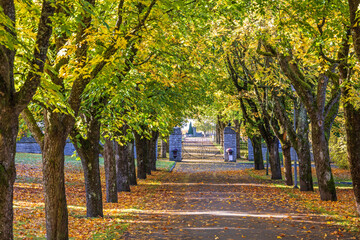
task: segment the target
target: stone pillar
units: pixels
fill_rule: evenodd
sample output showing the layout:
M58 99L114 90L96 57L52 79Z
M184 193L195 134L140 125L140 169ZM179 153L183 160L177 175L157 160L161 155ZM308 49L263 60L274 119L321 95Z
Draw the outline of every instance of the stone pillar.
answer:
M236 146L237 148L236 141L236 132L229 126L230 127L225 127L224 132L224 158L225 162L231 161L232 162L236 162L237 155L237 151ZM230 147L232 150L232 159L233 160L229 159L229 155L227 151Z
M248 139L248 160L250 161L254 161L254 155L252 143L249 137Z
M173 131L170 136L169 141L169 151L170 161L181 161L182 159L182 136L181 129L180 127L177 127L173 128ZM174 156L174 150L177 149L176 158Z

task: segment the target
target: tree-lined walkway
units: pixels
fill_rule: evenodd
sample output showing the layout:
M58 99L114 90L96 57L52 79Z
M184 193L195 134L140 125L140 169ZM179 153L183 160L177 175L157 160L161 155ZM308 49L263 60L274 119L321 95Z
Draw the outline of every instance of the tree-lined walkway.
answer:
M155 194L161 194L163 200L140 210L133 210L133 218L137 220L124 235L123 239L259 239L358 239L347 232L338 231L340 227L329 223L326 218L304 208L293 198L279 189L258 180L252 178L243 171L220 171L225 163L215 165L211 163L202 163L203 168L199 168L197 163L191 170L190 163L177 163L173 173L159 174L152 176L152 182L157 181Z

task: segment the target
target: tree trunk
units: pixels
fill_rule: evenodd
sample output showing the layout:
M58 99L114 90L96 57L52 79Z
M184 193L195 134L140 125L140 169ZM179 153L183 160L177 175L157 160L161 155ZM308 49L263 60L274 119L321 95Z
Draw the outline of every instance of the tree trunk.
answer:
M152 137L149 142L149 148L148 146L149 155L149 159L150 167L151 171L155 171L157 170L156 167L157 156L156 153L157 139L158 141L159 132L155 131L152 132Z
M314 159L316 168L316 172L318 180L320 195L321 200L328 201L328 200L335 201L337 200L335 185L334 179L332 173L330 164L330 160L328 147L328 143L325 136L324 126L323 124L324 122L321 117L316 115L317 116L312 116L312 122L311 126L312 128L312 140L314 155Z
M140 179L146 179L147 167L146 159L147 157L147 143L146 138L144 138L136 132L134 132L135 138L136 149L137 157L137 177Z
M297 123L297 137L293 143L299 159L299 173L300 187L300 191L313 191L313 184L311 166L311 147L308 134L309 134L309 128L308 117L306 109L304 105L300 102L296 121Z
M105 139L104 150L104 166L105 170L106 186L106 198L107 202L116 203L118 202L117 192L116 173L116 163L114 153L114 142L109 139Z
M291 150L291 146L290 144L282 143L282 149L284 164L285 180L285 184L289 186L293 185L292 171L291 154L290 148Z
M305 107L303 103L297 104L294 101L294 105L296 120L296 131L294 128L294 122L291 121L286 113L285 101L284 98L275 97L274 100L276 101L277 105L274 112L282 127L286 129L287 137L291 143L297 153L299 159L300 185L300 191L313 191L313 184L311 170L311 165L310 144L308 135L309 131L308 115ZM290 145L282 141L283 146L286 145ZM283 148L283 155L284 153L284 146Z
M261 141L261 137L259 136L253 136L251 139L252 144L253 146L254 162L254 166L255 170L262 170L264 169L264 165L262 153Z
M132 141L128 143L127 146L129 149L129 159L128 163L129 169L129 184L132 185L137 185L136 174L135 162L134 145L134 141Z
M278 139L274 136L275 137L272 137L270 142L266 144L269 150L269 160L271 168L271 179L282 179L281 168L280 160L279 155L279 143Z
M162 138L161 143L161 158L166 158L166 143Z
M215 134L216 132L215 141L215 142L220 145L220 141L221 143L220 138L220 127L218 122L216 125L215 132L216 130Z
M45 197L45 213L47 234L47 239L68 239L68 215L65 188L64 165L64 150L68 133L68 127L63 121L63 114L51 112L45 110L45 127L44 146L42 150L43 168L43 174Z
M129 175L129 159L130 155L128 146L126 145L121 146L119 143L115 142L115 152L117 181L117 192L121 192L123 191L130 192Z
M93 118L87 125L88 132L87 134L88 138L86 140L80 136L75 136L78 134L75 130L71 132L71 137L77 152L80 157L84 173L85 185L86 197L87 217L103 217L103 213L102 194L100 174L99 157L100 125L99 121Z
M313 183L311 169L311 159L310 144L307 138L306 142L302 142L301 139L298 144L297 153L299 161L299 173L300 187L300 191L313 191Z
M0 214L0 239L13 239L13 186L15 181L16 175L15 163L16 143L16 139L18 132L18 117L12 109L5 109L1 108L2 112L0 116Z
M169 155L170 151L169 153L170 146L169 141L170 143L170 139L171 138L167 137L166 146L166 151Z
M235 121L234 119L236 134L236 142L237 158L241 158L241 152L240 145L241 147L240 140L240 129L241 125L240 121L236 119Z
M151 141L150 139L146 139L146 145L144 145L145 151L146 151L146 155L144 156L146 156L145 160L146 164L146 173L149 175L151 175L151 153L152 149L151 148Z
M360 134L359 136L360 130L360 109L355 109L353 105L347 102L344 107L345 111L345 115L347 139L347 146L348 158L350 165L350 169L353 183L353 187L355 199L357 214L360 215Z
M348 158L350 165L350 169L353 183L353 187L356 205L357 214L360 216L360 134L359 136L360 128L360 110L355 107L352 102L345 100L343 104L344 108L345 116L345 123L347 142L347 148ZM359 1L353 0L349 0L348 2L350 13L351 30L354 48L356 53L357 59L357 63L359 63L360 57L360 30L358 13L359 5ZM348 64L344 64L339 67L341 75L342 91L344 99L348 99L353 93L350 92L352 87L354 87L352 83L348 81L352 77L347 75L352 74L349 71ZM346 52L344 50L344 58L348 56L349 52L349 45Z

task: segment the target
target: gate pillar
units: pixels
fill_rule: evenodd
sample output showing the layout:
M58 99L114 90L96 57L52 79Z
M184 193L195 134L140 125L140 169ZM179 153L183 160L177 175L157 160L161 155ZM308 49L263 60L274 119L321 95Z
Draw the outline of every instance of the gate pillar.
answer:
M225 127L224 132L224 158L225 162L229 162L228 161L232 162L236 162L237 154L237 152L236 147L237 149L236 140L236 133L234 129L232 127L228 126L229 127Z
M181 161L182 159L182 135L181 128L179 127L175 127L169 138L169 155L170 161Z

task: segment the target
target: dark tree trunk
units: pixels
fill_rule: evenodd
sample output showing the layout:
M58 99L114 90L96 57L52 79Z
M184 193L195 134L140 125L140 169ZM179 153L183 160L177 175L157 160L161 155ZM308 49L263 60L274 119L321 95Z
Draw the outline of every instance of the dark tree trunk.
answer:
M253 146L254 162L254 166L255 170L263 170L264 168L264 164L262 152L261 139L261 137L259 136L253 136L251 139L252 144Z
M116 163L114 153L114 142L109 139L105 139L104 150L104 166L105 170L106 186L106 198L107 202L116 203L118 202L117 192L116 171Z
M166 143L162 138L161 143L161 158L166 158Z
M43 168L43 174L45 197L45 211L47 235L47 239L68 239L68 215L65 188L64 165L64 150L68 133L68 127L64 121L63 123L63 114L51 112L45 110L45 127L44 146L42 150Z
M127 146L129 149L129 162L128 160L129 168L129 184L132 185L137 185L136 173L135 162L134 145L134 141L132 141L128 143Z
M156 167L157 156L156 153L157 142L159 134L160 133L156 131L155 133L153 130L152 135L152 137L149 142L149 148L148 146L149 155L149 159L150 167L151 171L155 171L157 170Z
M234 119L236 134L236 142L237 158L241 158L241 152L240 145L241 147L240 140L241 142L240 133L241 122L240 121L236 119L235 121Z
M171 138L167 137L166 146L166 151L169 155L170 151L169 153L170 146L169 144L170 140L170 139Z
M329 151L328 147L328 143L325 136L325 132L323 122L321 116L316 115L312 117L312 123L311 127L312 137L312 143L314 154L315 163L320 195L321 200L327 200L336 201L337 199L334 179L332 173L330 163Z
M299 160L299 169L300 191L313 191L313 184L311 166L311 146L309 140L309 129L308 118L306 110L303 104L300 103L297 120L297 136L295 144L295 149L297 153Z
M74 144L75 148L77 152L80 157L84 173L86 198L87 217L103 217L102 191L101 186L100 171L99 160L99 156L100 148L99 150L100 134L100 122L96 119L94 114L93 117L87 124L88 133L87 134L88 138L86 139L76 135L79 135L75 129L71 133L71 138Z
M31 100L36 91L40 81L44 67L49 44L49 40L52 35L52 29L51 18L55 10L53 2L43 0L40 19L37 29L37 33L33 56L30 56L31 61L28 65L30 68L23 84L20 90L16 93L14 81L14 61L16 50L7 48L6 43L12 39L5 40L4 45L0 44L0 239L13 239L13 187L16 176L15 162L16 144L16 139L18 132L18 119L20 114L26 107ZM13 0L1 0L0 5L2 12L11 22L10 24L15 28L7 27L3 27L8 34L16 39L15 15L15 5ZM65 227L67 234L67 223Z
M269 142L267 142L267 146L269 150L269 160L271 168L271 179L282 179L281 168L279 153L279 141L275 136L271 138Z
M350 164L350 169L353 183L353 187L355 199L357 214L360 215L360 133L360 110L355 108L352 104L348 103L344 106L345 112L346 127L347 139L347 147L348 157Z
M144 156L146 156L145 160L146 164L146 173L149 175L151 175L151 170L152 172L151 165L151 150L153 150L149 148L151 148L151 141L150 139L146 139L146 145L144 145L145 151L146 151L146 155Z
M274 113L275 113L279 121L281 126L286 130L288 138L297 153L299 159L300 185L300 191L313 191L313 184L311 170L311 165L310 144L308 135L309 129L308 119L307 112L303 104L301 103L296 107L297 104L294 103L294 107L296 111L296 123L297 131L295 131L293 122L289 118L286 114L285 102L284 98L280 98L275 95L274 99L277 105L274 109ZM282 141L283 146L291 144L284 143L287 141ZM283 155L284 153L284 147L283 149Z
M220 130L219 123L217 123L216 126L215 131L216 135L215 138L215 142L220 145Z
M15 180L16 175L15 164L16 143L16 139L18 132L18 117L12 109L2 109L0 117L0 213L0 239L13 239L13 187Z
M144 138L136 132L134 132L135 138L136 149L137 159L136 157L137 163L137 178L142 179L146 179L147 167L147 160L146 162L147 154L147 142L146 138Z
M282 149L284 164L285 182L285 184L289 186L293 185L292 171L291 154L290 148L291 150L291 145L282 143Z
M350 169L353 183L353 187L355 199L357 213L360 217L360 133L360 110L355 107L352 102L348 101L344 101L345 118L345 122L347 141L347 148L348 158L350 165ZM360 2L356 0L349 0L348 2L350 13L350 20L352 28L352 35L353 43L357 58L357 63L359 63L360 57L360 29L358 13L359 6ZM350 91L352 87L352 83L348 81L351 77L349 72L347 63L339 67L341 74L342 92L345 100L346 99L353 94ZM349 53L349 45L344 45L346 47L342 57L346 59Z
M116 162L117 182L117 191L120 192L124 191L129 192L130 192L129 173L129 159L130 155L128 146L126 145L121 146L119 143L115 142L115 156Z

